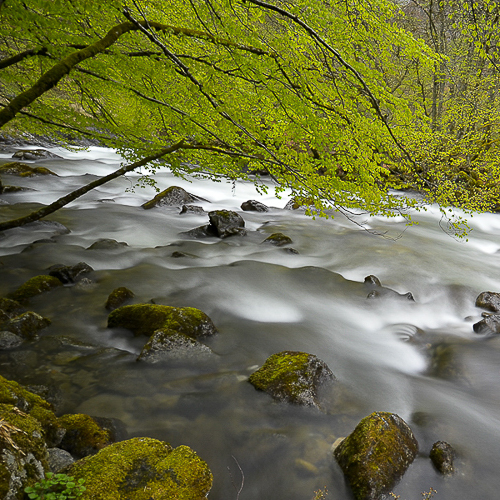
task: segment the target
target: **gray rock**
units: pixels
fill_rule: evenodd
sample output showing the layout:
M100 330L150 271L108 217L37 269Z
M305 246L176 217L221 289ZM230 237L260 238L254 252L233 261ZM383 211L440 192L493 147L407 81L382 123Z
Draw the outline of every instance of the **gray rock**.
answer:
M249 200L241 204L241 209L244 211L266 212L268 212L269 211L269 207L262 203L255 200Z
M87 250L111 250L121 248L128 246L127 242L119 242L113 239L104 238L102 239L96 240L93 244L88 247Z
M9 331L0 331L0 350L6 350L15 348L22 344L24 340L21 336L16 335L16 334Z
M488 310L492 312L500 312L500 293L487 291L481 293L477 298L475 303L476 307L480 307Z
M474 332L480 334L496 334L500 333L500 315L491 315L484 318L480 321L474 324L473 327Z
M71 464L75 461L71 454L67 451L59 448L48 448L48 462L51 472L57 473L65 467L69 466Z
M206 213L204 209L202 207L194 205L183 205L181 209L180 214L201 214Z
M182 188L177 186L171 186L157 195L152 199L142 205L143 209L150 209L155 207L168 206L175 206L180 207L184 205L190 204L196 201L208 201L189 193Z
M62 159L62 157L58 155L47 150L41 149L22 149L24 150L19 150L14 153L11 157L20 160L35 160L56 159Z
M80 280L87 274L93 271L93 268L84 262L81 262L73 266L59 265L53 265L48 269L49 275L57 278L64 284L71 284L75 283Z
M236 235L241 236L246 235L246 230L244 229L245 223L242 217L235 212L226 210L209 211L210 226L215 229L216 233L220 238L224 238Z

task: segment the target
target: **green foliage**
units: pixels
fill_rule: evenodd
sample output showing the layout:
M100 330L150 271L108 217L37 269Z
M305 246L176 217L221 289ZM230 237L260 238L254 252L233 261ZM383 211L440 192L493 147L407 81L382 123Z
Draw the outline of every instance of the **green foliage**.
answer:
M54 474L49 472L44 479L37 483L32 487L26 487L24 491L28 494L28 498L32 500L65 500L76 499L80 497L86 489L82 484L86 481L82 478L75 482L73 477L71 477L65 474Z

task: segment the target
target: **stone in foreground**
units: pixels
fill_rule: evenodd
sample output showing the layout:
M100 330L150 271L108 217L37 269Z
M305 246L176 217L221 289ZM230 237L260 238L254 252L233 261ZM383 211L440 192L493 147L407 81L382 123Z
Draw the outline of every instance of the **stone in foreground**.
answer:
M436 468L441 474L446 475L450 475L454 473L454 461L456 453L453 447L448 443L444 441L439 441L434 443L430 452L430 458Z
M302 352L290 351L283 351L269 357L261 368L255 372L249 377L249 381L256 389L264 391L277 400L302 405L320 407L318 399L318 389L325 382L335 380L333 374L326 364L314 355Z
M127 499L140 500L201 500L206 499L212 485L212 474L206 463L198 457L194 451L186 446L180 446L174 449L167 443L155 439L138 437L108 446L93 456L79 460L61 471L77 479L84 478L86 489L80 500L123 500Z
M362 419L353 432L338 445L334 452L335 457L350 485L356 500L378 500L391 491L413 461L418 451L418 444L411 430L404 420L396 414L385 412L375 412Z
M476 299L475 303L476 307L480 307L488 310L492 312L500 312L500 293L487 291L481 293Z

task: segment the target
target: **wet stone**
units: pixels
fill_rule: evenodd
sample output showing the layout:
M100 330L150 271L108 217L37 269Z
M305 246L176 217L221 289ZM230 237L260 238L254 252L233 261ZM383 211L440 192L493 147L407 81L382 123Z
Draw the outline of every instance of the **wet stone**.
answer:
M91 245L86 250L111 250L121 248L128 246L127 242L119 242L113 239L104 238L97 240Z
M477 298L475 303L476 307L480 307L488 310L492 312L500 312L500 293L487 291L481 293Z
M182 188L177 186L171 186L157 195L152 199L142 205L143 209L150 209L155 207L170 206L176 206L178 207L190 204L196 201L207 201L188 192Z
M480 321L474 324L473 327L474 332L478 334L500 334L500 315L491 315L484 318Z
M280 232L279 232L271 234L262 242L265 243L271 244L279 247L293 243L292 239L289 237Z
M448 475L453 474L455 470L454 465L454 461L456 454L455 449L448 443L443 441L439 441L434 443L430 452L430 458L432 462L436 468L440 473L444 475Z
M15 348L22 344L24 340L22 337L16 334L9 331L0 331L0 350L6 350Z
M56 154L44 149L23 149L15 152L11 157L16 159L32 161L50 159L62 159L62 157Z
M205 213L205 211L201 206L191 205L183 205L179 214L201 214Z
M110 311L114 310L123 305L129 300L135 297L135 294L129 289L125 287L119 287L114 289L108 297L107 302L106 300L105 308Z
M269 211L269 207L262 203L255 200L249 200L241 204L241 209L244 211L266 212L268 212Z
M59 265L52 266L48 269L49 275L57 278L64 284L72 284L76 282L81 280L85 275L93 271L93 268L84 262L81 262L73 266Z
M214 229L216 233L220 238L224 238L237 235L242 236L246 235L245 223L242 217L235 212L227 210L216 210L209 213L210 226Z

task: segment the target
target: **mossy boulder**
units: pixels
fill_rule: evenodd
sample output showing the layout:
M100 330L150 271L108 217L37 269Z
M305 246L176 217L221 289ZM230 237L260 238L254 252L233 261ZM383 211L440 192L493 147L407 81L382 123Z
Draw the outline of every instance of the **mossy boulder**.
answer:
M160 329L155 331L143 348L138 358L138 361L143 361L154 364L162 361L180 359L184 360L189 359L198 361L208 359L214 354L209 347L190 337L174 330Z
M38 395L33 393L14 381L7 380L0 375L0 404L13 405L23 412L30 415L38 421L42 427L44 438L49 446L56 446L60 443L65 431L54 414L52 405Z
M455 470L454 465L454 461L456 453L453 447L448 443L444 441L439 441L433 444L429 457L436 468L441 474L445 475L449 475L453 474Z
M108 327L120 327L129 329L137 336L142 335L151 336L157 329L165 329L177 331L195 339L207 337L217 333L217 330L211 319L203 312L195 308L187 307L174 307L162 305L150 304L126 305L112 311L108 317Z
M123 305L129 300L135 297L134 293L129 289L125 287L119 287L114 289L108 297L104 307L108 310L112 311Z
M21 411L17 407L7 404L0 404L0 498L7 500L20 500L25 498L24 488L32 485L44 478L45 472L49 470L47 448L40 423L34 418Z
M481 293L476 299L475 303L476 307L480 307L488 310L492 312L500 312L500 293L496 292L491 292L487 291Z
M3 330L11 332L25 339L32 339L37 337L37 333L42 329L47 327L52 323L49 319L31 311L29 311L1 323L0 327Z
M198 457L196 453L187 446L180 446L174 449L167 443L155 439L138 437L108 446L93 456L79 460L61 471L77 479L84 478L86 489L81 500L165 500L205 500L212 486L212 474L206 463Z
M182 188L177 186L171 186L157 195L152 199L142 205L143 209L150 209L155 207L168 206L176 206L180 207L184 205L192 203L196 201L206 201L188 192Z
M336 380L333 373L325 363L314 355L302 352L290 351L283 351L269 357L261 368L260 368L249 377L249 382L257 389L267 393L277 400L302 405L320 407L320 403L318 399L318 389L324 382Z
M237 235L242 236L246 235L245 223L242 217L234 211L224 210L209 211L210 229L216 233L218 237L223 238Z
M272 234L266 238L263 242L264 243L272 244L272 245L280 247L289 244L293 243L292 239L289 237L280 232L277 232Z
M40 275L32 278L27 281L16 290L16 291L9 295L9 298L22 304L26 302L30 299L40 294L54 289L63 285L63 284L58 278L47 275Z
M16 162L10 162L0 166L0 174L7 174L14 175L22 177L32 177L42 175L51 175L56 176L56 174L47 168L43 167L33 167L27 164Z
M111 430L102 426L97 420L90 416L85 414L68 414L60 417L59 422L66 432L59 446L60 448L69 452L74 456L78 458L82 458L96 453L100 450L114 442L113 436Z
M335 448L334 455L349 483L356 500L377 500L390 491L402 477L409 466L413 461L418 451L418 443L411 430L404 420L396 414L385 412L375 412L361 420L352 433Z

